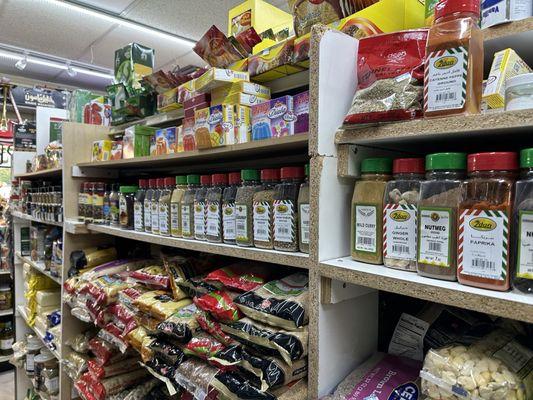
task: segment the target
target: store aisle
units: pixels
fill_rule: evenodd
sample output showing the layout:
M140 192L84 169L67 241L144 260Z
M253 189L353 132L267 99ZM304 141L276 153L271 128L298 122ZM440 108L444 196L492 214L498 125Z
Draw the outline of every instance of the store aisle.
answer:
M14 370L0 373L0 400L15 400L15 389L14 385L15 375Z

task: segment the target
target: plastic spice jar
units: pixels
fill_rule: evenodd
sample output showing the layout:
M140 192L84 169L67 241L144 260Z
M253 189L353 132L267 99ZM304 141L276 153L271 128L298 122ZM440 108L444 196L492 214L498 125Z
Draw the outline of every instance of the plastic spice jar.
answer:
M118 227L120 226L119 219L119 184L113 184L111 190L109 199L110 203L110 225Z
M254 245L253 240L253 196L261 187L259 181L259 171L251 169L245 169L241 171L242 186L237 189L235 203L236 227L236 241L237 245L242 246L249 247Z
M254 243L255 247L269 249L273 249L274 245L273 240L273 205L275 190L275 186L279 183L280 173L280 169L263 169L261 172L261 189L253 195L253 227Z
M182 236L184 238L194 238L194 201L196 192L199 187L200 183L200 175L187 175L187 183L188 187L183 196L181 203L181 214Z
M11 286L8 284L1 284L0 287L0 310L8 310L13 308Z
M151 233L152 229L152 220L151 216L152 204L152 200L157 184L157 179L149 179L148 184L148 188L147 188L144 200L144 229L146 233Z
M196 240L206 240L206 206L205 208L207 191L211 185L211 175L201 175L200 180L200 187L196 190L194 202L194 236Z
M163 179L163 187L161 191L158 207L159 229L160 235L165 236L170 236L171 232L171 220L170 222L171 215L170 211L171 203L172 192L174 187L175 178L171 177L168 177Z
M419 225L418 232L418 247L417 268L420 275L452 281L456 281L457 263L456 243L457 227L457 210L461 197L461 184L466 175L466 153L436 153L426 156L426 181L422 182L420 188L420 198L418 212Z
M301 184L298 197L299 225L299 247L300 251L305 253L309 253L310 229L310 208L309 204L310 200L309 187L310 165L306 163L305 168L305 181Z
M509 252L510 248L509 237L510 230L509 221L511 214L514 182L516 178L518 166L518 158L515 152L492 152L490 153L478 153L469 155L467 160L468 172L468 178L462 186L462 195L459 212L457 248L458 258L458 279L460 283L483 288L504 291L509 289Z
M237 190L241 183L241 174L238 172L231 172L228 177L228 185L224 190L222 204L223 226L223 242L229 244L236 244L236 222L235 201Z
M87 183L85 182L80 184L80 187L78 197L78 220L83 222L84 221L85 221L86 212L87 200Z
M281 183L276 185L274 199L274 213L273 220L274 242L274 248L278 250L295 252L299 250L298 239L298 209L297 204L299 189L304 177L304 167L283 167L280 173Z
M35 357L39 354L41 349L43 348L43 344L41 340L36 336L28 336L27 340L26 351L25 371L28 376L33 376L35 369Z
M222 198L224 190L228 183L228 178L227 174L214 174L212 177L212 186L207 190L206 199L206 239L211 242L221 243L223 239L222 214Z
M383 202L386 184L391 179L392 163L392 159L388 158L369 158L363 160L361 164L361 177L355 184L352 200L351 213L351 256L355 260L367 263L378 264L383 264Z
M181 201L184 195L187 188L187 176L176 176L176 188L173 190L171 200L171 236L176 237L182 237L181 218Z
M59 366L58 361L55 357L52 352L45 348L43 348L40 353L34 357L35 368L33 382L34 380L34 386L37 391L52 395L58 394L59 388Z
M120 186L119 209L119 220L121 228L130 230L134 229L134 207L135 195L138 189L138 186Z
M139 188L135 196L134 205L134 227L135 231L144 232L144 202L146 194L146 190L148 185L148 179L139 179Z
M151 201L151 230L152 234L160 235L159 224L159 200L162 192L164 188L164 178L158 178L156 181L156 185L154 189Z
M14 334L13 325L12 321L8 319L0 323L0 355L9 355L13 353Z
M104 205L105 183L101 182L94 183L93 192L92 204L93 214L93 223L98 224L105 224Z
M512 77L506 80L505 99L505 111L528 109L533 108L533 72Z
M420 188L420 183L424 178L424 158L403 158L393 160L393 180L389 181L385 188L383 218L383 259L386 266L393 268L410 271L416 271L417 245L417 211Z

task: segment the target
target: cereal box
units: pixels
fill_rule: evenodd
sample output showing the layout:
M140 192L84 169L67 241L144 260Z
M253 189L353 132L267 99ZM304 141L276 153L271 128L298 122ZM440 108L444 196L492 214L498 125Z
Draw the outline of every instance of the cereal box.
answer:
M233 142L235 141L235 133L234 128L235 124L234 117L234 105L218 105L209 108L209 127L211 143L211 147L225 146L228 141Z
M294 127L294 134L305 133L309 131L309 91L306 91L293 96L294 116L295 114L296 120Z
M268 102L252 106L252 140L260 140L272 137L280 137L294 135L294 125L296 118L293 111L293 100L292 96L284 96L279 98L271 100Z
M252 129L251 124L251 111L250 107L245 106L241 105L235 105L235 129L234 142L229 144L247 143L251 141L251 133Z
M156 155L164 155L174 153L176 152L176 140L177 142L176 133L176 127L166 128L160 129L156 131L155 136Z

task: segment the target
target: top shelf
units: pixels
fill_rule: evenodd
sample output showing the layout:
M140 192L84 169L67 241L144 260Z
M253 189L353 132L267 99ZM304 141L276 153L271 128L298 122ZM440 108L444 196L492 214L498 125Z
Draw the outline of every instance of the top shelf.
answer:
M40 178L49 177L60 177L62 174L62 168L51 168L53 169L48 169L40 171L28 173L19 174L15 175L15 178L26 179Z

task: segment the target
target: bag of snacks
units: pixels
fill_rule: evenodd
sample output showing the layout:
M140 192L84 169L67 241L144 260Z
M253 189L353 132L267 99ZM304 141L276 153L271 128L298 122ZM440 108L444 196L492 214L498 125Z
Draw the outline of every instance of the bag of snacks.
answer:
M268 274L266 270L259 265L248 263L241 263L221 268L211 272L204 277L205 281L212 282L216 282L221 284L227 289L245 292L253 290L262 285L268 280Z
M386 122L418 118L422 116L422 112L424 77L424 66L426 51L427 29L417 29L377 35L364 38L359 41L359 46L357 64L357 73L358 83L351 107L344 121L344 127L356 124Z
M153 304L150 310L151 315L155 318L160 320L164 320L168 318L175 313L184 307L188 306L188 305L192 304L192 299L186 298L178 301L159 301Z
M199 311L196 315L196 320L202 330L210 334L219 341L226 346L230 346L236 342L230 336L222 331L221 324L211 318L207 312L203 311Z
M170 296L168 292L159 290L152 291L146 292L137 297L133 302L133 304L140 312L150 313L152 306L156 303L160 301L168 302L173 300L172 296Z
M85 354L78 353L72 350L62 361L61 360L64 372L74 381L80 378L82 374L88 370L88 366L89 356Z
M195 297L194 300L195 304L201 309L208 312L219 321L224 322L231 322L239 320L242 316L239 310L233 300L237 294L227 291L218 290L199 297Z
M129 278L131 281L140 283L145 285L154 289L160 289L167 290L170 286L170 280L168 274L163 266L152 265L152 266L145 267L130 273Z
M185 307L184 307L172 315L164 321L158 324L157 329L157 333L168 337L181 343L186 343L191 339L193 334L198 330L199 325L197 321L196 316L199 312L195 304L191 304Z
M138 297L147 292L151 290L141 285L134 285L123 290L119 293L118 298L118 302L129 309L133 312L139 311L134 304L134 302Z
M111 358L118 353L118 349L108 342L100 338L94 338L89 341L89 348L90 350L98 360L96 361L101 365L106 365Z
M131 386L135 385L139 380L148 376L148 372L144 369L139 369L130 372L101 380L94 379L94 377L89 373L84 374L81 379L87 383L96 400L104 400L109 396L116 394Z
M106 306L116 301L119 292L127 288L132 285L124 280L124 276L118 274L116 275L108 276L106 275L98 278L88 283L88 285L83 289L81 293L86 295L88 300L90 300L94 303L96 307L101 307Z

